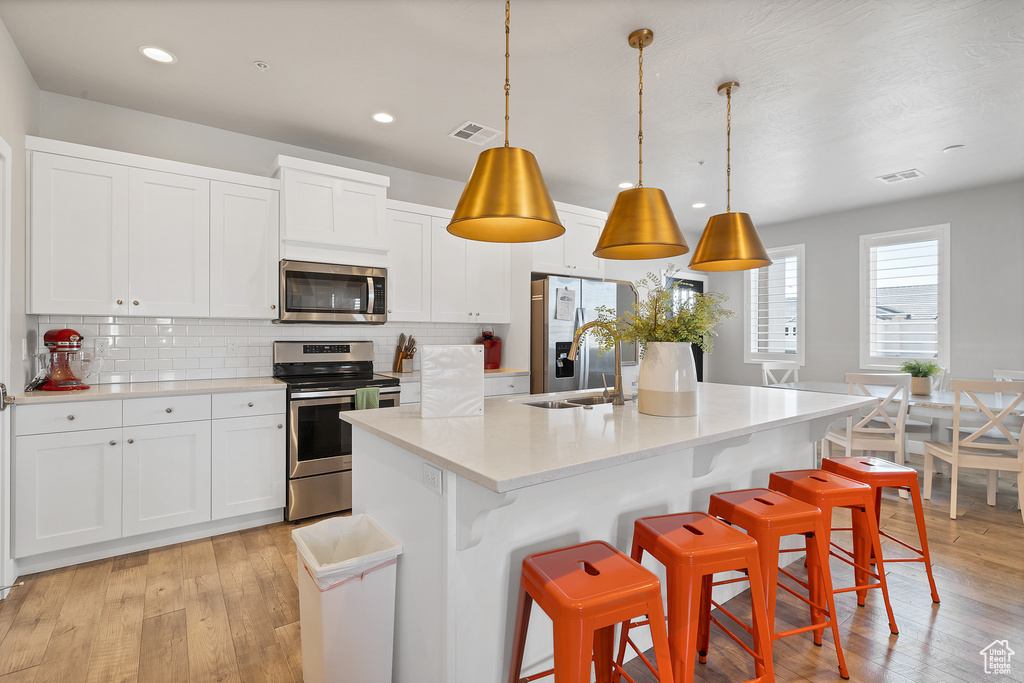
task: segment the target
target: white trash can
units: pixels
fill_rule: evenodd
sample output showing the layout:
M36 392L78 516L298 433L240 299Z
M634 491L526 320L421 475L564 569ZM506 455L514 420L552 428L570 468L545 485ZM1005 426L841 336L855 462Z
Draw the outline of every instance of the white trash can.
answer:
M397 558L403 548L366 514L349 516L333 518L292 530L292 536L297 548L303 676L304 683L391 683L392 672Z

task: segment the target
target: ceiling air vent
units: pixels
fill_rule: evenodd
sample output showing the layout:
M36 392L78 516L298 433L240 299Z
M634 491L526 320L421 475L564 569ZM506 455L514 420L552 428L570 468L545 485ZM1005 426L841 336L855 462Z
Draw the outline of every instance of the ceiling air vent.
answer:
M469 121L467 121L449 134L449 136L458 139L467 141L477 145L484 145L494 140L497 136L501 135L501 131Z
M892 184L925 176L922 172L916 169L910 169L904 171L878 176L877 179L887 184Z

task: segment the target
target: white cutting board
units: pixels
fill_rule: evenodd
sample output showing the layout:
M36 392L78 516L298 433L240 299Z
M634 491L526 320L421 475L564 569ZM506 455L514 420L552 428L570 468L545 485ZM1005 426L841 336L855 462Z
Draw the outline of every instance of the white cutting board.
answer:
M475 345L426 345L419 350L420 362L421 392L420 402L422 418L482 416L484 399L484 346Z

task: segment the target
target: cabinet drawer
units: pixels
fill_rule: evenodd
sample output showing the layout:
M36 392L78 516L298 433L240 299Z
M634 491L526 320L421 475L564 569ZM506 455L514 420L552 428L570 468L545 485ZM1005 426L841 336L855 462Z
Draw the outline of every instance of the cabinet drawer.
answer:
M213 395L212 414L214 419L241 417L256 415L276 414L285 412L285 390L240 392L236 393L221 393Z
M518 394L524 394L529 392L529 375L495 375L485 376L484 381L484 387L485 397Z
M123 401L123 426L158 424L210 419L211 414L209 395L191 395L179 396L175 396L133 399Z
M25 435L101 429L121 426L122 412L122 400L106 400L104 401L78 401L54 404L34 405L21 405L16 407L14 418L16 435L21 436Z

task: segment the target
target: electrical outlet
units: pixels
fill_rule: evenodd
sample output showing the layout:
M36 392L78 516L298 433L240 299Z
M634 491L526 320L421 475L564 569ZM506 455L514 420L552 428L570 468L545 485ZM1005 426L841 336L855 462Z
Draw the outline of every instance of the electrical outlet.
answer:
M233 357L238 356L238 343L236 339L228 339L226 352L228 356Z
M442 488L442 470L425 462L423 465L423 483L429 488L433 490L440 495L443 493Z
M100 358L105 358L108 356L109 346L109 339L104 337L97 337L95 340L95 355Z

